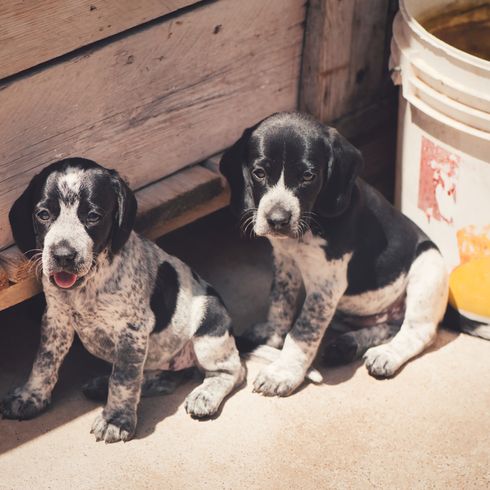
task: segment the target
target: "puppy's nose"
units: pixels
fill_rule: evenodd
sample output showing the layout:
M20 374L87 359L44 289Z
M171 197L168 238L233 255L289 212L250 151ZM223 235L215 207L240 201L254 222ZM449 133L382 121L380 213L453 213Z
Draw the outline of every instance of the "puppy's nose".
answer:
M57 264L62 267L72 266L77 256L76 250L71 247L67 245L58 245L52 250L52 255Z
M270 212L267 217L267 221L269 225L272 228L277 230L286 227L290 223L291 217L291 212L281 207L274 207Z

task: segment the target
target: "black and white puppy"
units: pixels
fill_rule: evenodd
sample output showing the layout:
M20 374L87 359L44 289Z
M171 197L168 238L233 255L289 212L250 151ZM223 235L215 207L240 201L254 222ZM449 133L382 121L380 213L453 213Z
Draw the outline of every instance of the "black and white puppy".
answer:
M247 336L249 340L282 349L277 359L262 370L254 382L255 391L268 395L288 396L302 383L316 355L327 328L341 333L326 352L336 356L343 355L348 360L364 355L367 368L373 376L391 377L402 365L425 349L433 340L446 308L448 293L448 278L442 256L434 244L416 225L391 206L378 192L357 177L363 164L361 153L335 130L299 113L277 113L244 131L243 135L223 156L219 167L231 185L231 208L242 218L244 228L269 239L273 250L274 275L267 321L254 326ZM302 283L307 293L297 319L296 302Z
M13 391L1 402L1 410L5 418L28 419L47 408L58 376L58 370L73 341L76 332L84 345L92 354L112 364L111 377L98 377L84 389L95 397L100 392L108 394L105 407L91 427L96 439L112 442L129 440L135 432L140 396L166 392L168 388L164 370L181 370L196 364L205 375L203 383L192 391L185 401L186 410L192 417L208 417L216 413L225 397L244 380L245 374L231 331L231 320L217 292L180 260L167 254L156 245L133 232L137 203L134 195L117 173L86 159L72 158L54 163L35 176L25 191L12 207L9 217L15 240L20 249L42 264L42 280L47 306L42 322L40 347L27 383Z

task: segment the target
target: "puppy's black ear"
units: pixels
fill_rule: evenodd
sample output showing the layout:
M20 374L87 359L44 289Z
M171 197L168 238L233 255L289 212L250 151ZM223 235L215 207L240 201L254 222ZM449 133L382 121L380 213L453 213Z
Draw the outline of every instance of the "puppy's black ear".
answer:
M225 177L229 184L231 192L231 198L230 207L233 213L238 216L242 214L245 210L252 208L254 204L252 193L252 186L251 177L246 166L248 145L251 135L261 122L255 125L255 126L245 129L242 135L223 155L220 162L220 171Z
M110 170L112 181L117 200L117 207L114 219L111 241L111 252L118 253L127 241L134 227L137 209L137 202L134 194L126 183L115 170Z
M41 177L39 174L33 177L28 186L19 198L15 201L10 210L9 215L9 221L15 242L21 251L28 256L34 253L36 246L36 236L33 223L33 212L36 201L39 196Z
M328 161L326 163L323 185L317 199L315 207L320 214L327 217L333 217L341 214L346 210L351 200L351 197L355 182L364 165L361 152L356 148L333 128L327 128L325 132L325 142L329 155Z

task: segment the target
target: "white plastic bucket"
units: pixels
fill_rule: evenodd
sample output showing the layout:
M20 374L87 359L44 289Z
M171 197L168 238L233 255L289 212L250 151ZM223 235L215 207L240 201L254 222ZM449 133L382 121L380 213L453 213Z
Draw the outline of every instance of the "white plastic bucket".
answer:
M490 255L490 62L464 52L443 42L423 28L419 21L430 12L450 10L452 2L447 0L400 0L400 10L394 19L390 64L394 83L401 85L399 107L396 185L396 204L402 211L422 228L437 244L445 257L449 270L477 258ZM476 5L484 2L475 0L464 2Z

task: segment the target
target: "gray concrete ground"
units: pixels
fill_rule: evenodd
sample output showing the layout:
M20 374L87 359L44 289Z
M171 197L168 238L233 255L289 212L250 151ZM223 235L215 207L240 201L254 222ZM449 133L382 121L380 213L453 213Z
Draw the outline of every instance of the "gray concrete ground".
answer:
M83 382L107 367L75 344L63 367L51 408L36 420L22 422L0 420L0 489L130 488L211 489L362 488L456 488L490 488L490 342L442 330L435 345L427 352L409 364L392 380L381 381L371 378L360 363L332 369L322 369L326 381L321 386L307 385L288 399L264 398L252 392L251 383L261 364L249 362L248 384L228 399L218 419L202 422L190 419L183 409L183 399L196 383L192 380L170 396L144 399L140 405L137 438L126 444L107 445L96 443L88 428L101 406L84 399L79 388ZM270 277L269 245L260 241L240 240L237 230L225 212L221 212L164 238L160 242L165 249L187 261L220 291L235 318L238 330L265 316ZM0 314L0 395L26 378L37 346L41 301L35 299Z

